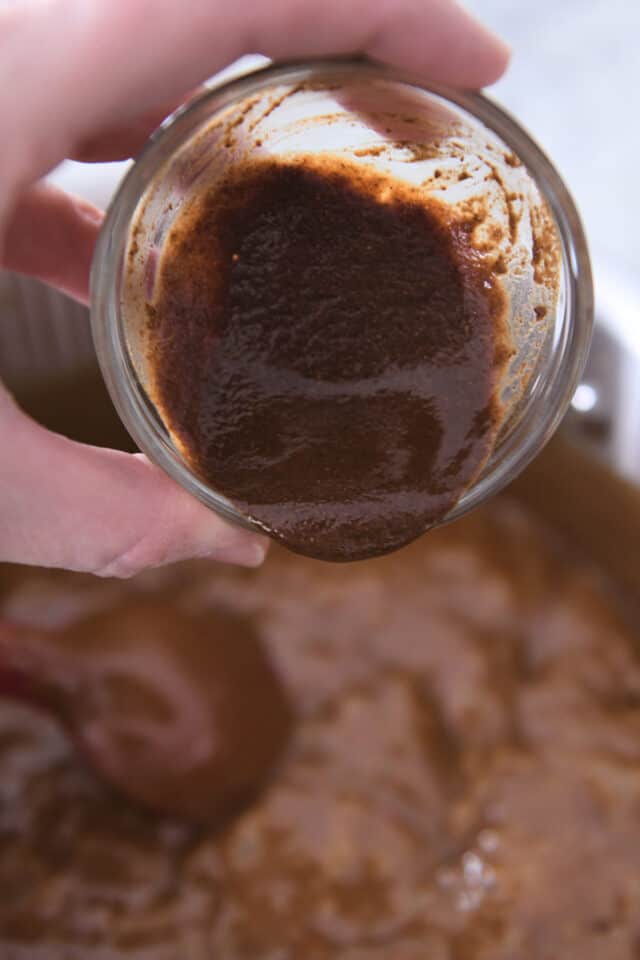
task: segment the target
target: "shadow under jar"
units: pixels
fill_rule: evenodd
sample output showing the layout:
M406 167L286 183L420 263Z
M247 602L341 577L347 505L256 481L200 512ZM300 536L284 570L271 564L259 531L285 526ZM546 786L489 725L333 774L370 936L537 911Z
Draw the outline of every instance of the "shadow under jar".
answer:
M564 185L546 158L512 119L481 95L423 87L386 69L363 61L271 66L207 91L161 127L121 185L108 214L95 255L92 279L92 322L100 366L120 416L140 448L202 502L235 522L268 533L295 551L325 560L356 560L395 550L435 525L459 516L509 482L539 450L562 418L585 363L591 329L592 295L588 254L577 215Z

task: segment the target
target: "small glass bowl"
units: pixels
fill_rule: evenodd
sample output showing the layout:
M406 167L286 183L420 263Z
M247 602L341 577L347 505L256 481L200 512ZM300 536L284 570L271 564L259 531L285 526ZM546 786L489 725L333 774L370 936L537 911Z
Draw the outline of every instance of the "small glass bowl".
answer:
M284 157L327 151L340 154L435 192L454 209L466 210L477 221L478 202L484 211L476 226L478 246L490 263L500 263L501 282L510 302L509 326L515 354L498 385L504 413L493 448L474 483L466 489L442 522L456 519L508 484L537 454L556 429L571 400L586 362L592 329L593 297L589 256L578 214L563 181L547 158L515 120L482 94L423 85L396 71L362 60L332 60L262 67L243 77L213 86L169 117L153 136L121 184L109 208L95 251L91 279L93 337L102 373L118 413L138 447L188 491L217 513L247 528L263 532L262 527L194 473L183 458L151 397L144 304L153 294L164 242L183 205L247 154Z

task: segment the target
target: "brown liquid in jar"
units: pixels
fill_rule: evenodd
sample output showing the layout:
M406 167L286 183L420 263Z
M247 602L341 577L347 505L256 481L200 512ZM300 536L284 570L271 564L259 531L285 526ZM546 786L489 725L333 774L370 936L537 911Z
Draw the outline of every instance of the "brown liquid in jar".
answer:
M508 353L504 343L504 298L472 247L468 231L448 221L445 206L409 186L352 162L329 156L294 161L252 160L234 167L222 182L185 208L170 233L160 267L156 297L147 307L153 398L184 458L199 477L293 551L326 560L355 560L386 553L408 543L444 517L478 475L491 449L500 412L495 396L496 375Z

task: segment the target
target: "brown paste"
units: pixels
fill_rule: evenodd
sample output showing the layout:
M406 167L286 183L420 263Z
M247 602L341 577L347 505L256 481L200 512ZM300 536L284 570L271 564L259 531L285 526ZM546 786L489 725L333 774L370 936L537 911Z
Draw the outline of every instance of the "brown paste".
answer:
M186 207L171 231L162 258L155 297L147 307L153 397L185 459L200 477L293 551L328 560L354 560L385 553L409 542L445 516L478 474L490 451L499 414L493 388L508 352L504 342L504 299L473 248L468 232L448 220L445 206L421 191L358 164L330 156L285 163L272 160L248 161L232 168L222 183Z
M204 828L145 812L101 784L58 726L30 708L0 701L0 958L7 960L503 960L637 960L640 948L640 666L637 632L620 618L605 580L516 502L504 497L394 555L347 567L318 564L275 547L261 571L246 571L203 562L150 572L131 582L106 582L71 574L15 568L0 569L0 614L12 621L58 633L57 648L72 653L82 677L95 679L120 661L134 680L154 677L159 656L192 684L196 701L219 685L233 643L255 638L287 693L297 718L293 738L264 793L235 817ZM259 691L235 680L224 695L245 710L244 724L260 742L264 720ZM137 723L158 730L157 708L139 696ZM180 771L184 749L165 752L166 780ZM211 780L209 801L216 808L222 783ZM140 648L150 670L132 670ZM132 778L139 777L140 753L130 756ZM207 803L206 785L200 783L199 809ZM130 708L120 689L120 714ZM100 707L100 684L91 693ZM222 642L222 659L210 648Z

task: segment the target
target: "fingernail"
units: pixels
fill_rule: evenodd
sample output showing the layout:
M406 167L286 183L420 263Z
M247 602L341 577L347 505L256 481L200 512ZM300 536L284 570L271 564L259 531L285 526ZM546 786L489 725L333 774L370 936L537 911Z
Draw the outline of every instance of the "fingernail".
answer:
M511 59L512 53L512 46L497 34L492 33L495 45L501 56L503 64L503 69L506 69Z
M264 561L268 548L268 544L265 540L248 539L244 539L223 549L210 554L212 558L223 562L235 564L251 568L255 568L261 566Z
M76 198L76 208L79 214L83 217L86 222L92 226L101 227L104 217L104 212L93 204L81 198Z

